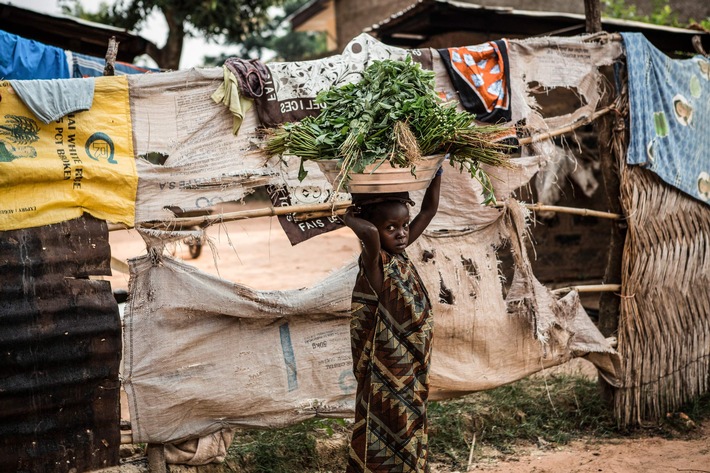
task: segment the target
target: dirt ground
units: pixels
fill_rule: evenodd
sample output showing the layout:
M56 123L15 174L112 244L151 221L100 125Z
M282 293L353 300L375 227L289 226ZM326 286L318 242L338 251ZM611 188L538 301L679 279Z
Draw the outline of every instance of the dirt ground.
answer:
M649 438L608 441L577 441L559 448L543 449L536 449L516 454L515 458L510 460L500 460L494 459L473 465L469 472L484 471L490 473L664 473L691 472L710 472L710 422L698 427L701 438L690 440L671 440L660 438Z
M290 245L276 218L272 217L238 221L208 228L208 234L216 249L216 254L206 245L197 260L191 258L186 244L175 245L175 255L202 270L257 289L291 289L309 286L325 277L331 272L355 258L359 250L357 241L347 228L319 236L295 246ZM594 472L617 473L641 472L645 473L700 472L710 473L710 421L696 427L700 437L692 440L669 440L661 438L576 442L560 448L542 446L507 459L493 456L488 460L472 465L471 471L510 473L589 473ZM135 230L111 232L110 239L113 256L121 260L145 254L143 241ZM115 271L109 279L114 290L128 288L128 275ZM434 468L434 473L451 473L448 471Z

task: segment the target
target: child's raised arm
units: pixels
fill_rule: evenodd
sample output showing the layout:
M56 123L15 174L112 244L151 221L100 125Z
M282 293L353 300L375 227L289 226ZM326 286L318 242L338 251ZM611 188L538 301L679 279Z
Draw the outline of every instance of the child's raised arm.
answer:
M440 168L428 187L421 205L421 210L411 223L409 229L409 244L416 240L423 232L436 214L438 209L440 192L441 179L442 169Z
M352 206L347 209L343 219L346 225L351 228L359 239L362 247L361 257L366 275L374 289L379 292L382 288L383 280L382 270L380 266L380 251L381 249L379 233L377 227L372 223L359 217L355 213L355 208Z

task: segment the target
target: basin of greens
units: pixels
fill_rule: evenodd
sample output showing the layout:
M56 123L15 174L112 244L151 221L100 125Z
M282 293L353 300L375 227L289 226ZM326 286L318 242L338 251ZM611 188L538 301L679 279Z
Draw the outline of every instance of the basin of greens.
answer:
M266 143L266 153L270 156L288 154L301 158L299 180L307 175L302 163L306 160L337 160L340 176L337 190L351 178L352 174L365 172L376 173L381 165L408 169L416 176L418 162L425 156L447 153L450 164L461 171L466 171L483 185L484 204L495 202L491 181L480 165L508 166L510 146L502 143L498 139L507 129L498 125L479 126L471 113L456 110L456 104L443 102L434 90L434 72L424 70L409 57L403 61L384 60L375 62L365 70L361 81L322 91L315 100L324 106L319 115L284 125L271 131Z

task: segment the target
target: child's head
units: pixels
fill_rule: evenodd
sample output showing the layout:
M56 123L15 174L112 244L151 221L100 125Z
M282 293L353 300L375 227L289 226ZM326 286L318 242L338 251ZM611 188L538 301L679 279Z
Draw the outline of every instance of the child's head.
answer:
M409 205L413 205L407 194L403 195L382 195L368 200L353 198L360 207L360 217L373 223L378 230L380 238L380 246L389 253L397 254L402 253L409 244Z

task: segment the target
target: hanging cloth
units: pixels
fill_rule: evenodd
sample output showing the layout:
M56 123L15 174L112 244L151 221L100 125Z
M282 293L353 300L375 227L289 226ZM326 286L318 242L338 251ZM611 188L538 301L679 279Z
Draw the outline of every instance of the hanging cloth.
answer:
M451 80L458 93L462 106L469 112L475 114L478 121L492 123L509 122L511 118L510 97L510 87L507 40L498 40L474 46L456 47L438 50L449 74Z

